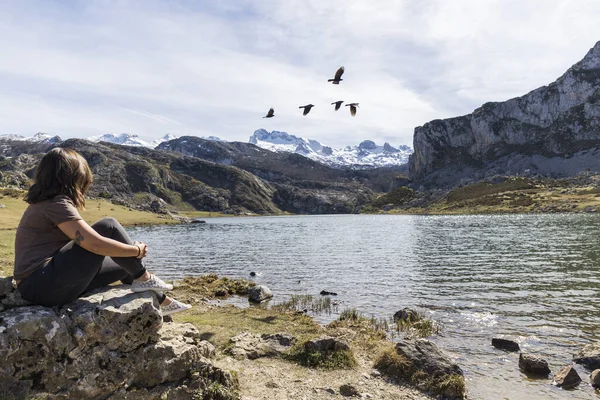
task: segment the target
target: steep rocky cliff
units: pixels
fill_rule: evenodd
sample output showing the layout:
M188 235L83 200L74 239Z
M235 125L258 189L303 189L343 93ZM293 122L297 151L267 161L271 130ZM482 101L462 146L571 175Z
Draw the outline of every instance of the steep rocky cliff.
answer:
M533 173L555 177L572 175L585 170L600 171L600 68L600 41L585 55L585 57L554 82L522 96L504 102L486 103L471 114L449 119L432 121L414 129L414 152L409 161L409 173L412 179L418 181L434 181L447 183L474 176L480 178L498 173L505 174Z

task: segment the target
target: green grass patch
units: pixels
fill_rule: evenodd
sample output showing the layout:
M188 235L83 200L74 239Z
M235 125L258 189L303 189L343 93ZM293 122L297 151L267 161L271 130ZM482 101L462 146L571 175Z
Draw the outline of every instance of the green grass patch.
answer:
M401 332L405 333L408 338L423 338L438 334L441 332L441 328L438 322L425 316L425 314L418 312L416 318L409 318L405 320L399 319L393 322L395 331L399 333Z
M393 189L389 192L382 195L372 201L371 205L375 207L380 208L386 205L398 206L403 204L413 199L415 195L415 191L412 189L404 186L397 188Z
M296 347L286 358L306 367L329 370L352 369L357 366L357 362L351 350L345 350L329 351L308 353L301 347Z
M207 340L220 349L227 348L230 338L246 331L258 334L273 334L281 332L288 332L294 336L300 341L305 341L316 337L322 333L322 328L311 318L305 315L292 313L284 313L257 307L241 308L230 306L212 307L207 309L203 307L195 307L184 313L176 314L173 319L177 322L189 322L196 326L199 330L203 339ZM177 288L176 288L174 297L180 299Z
M524 178L511 178L501 183L493 184L482 182L465 186L451 190L447 196L447 200L449 203L462 201L511 191L531 189L535 187L534 183L532 180Z
M316 314L330 314L333 312L337 311L337 306L332 302L330 297L326 296L313 297L312 295L291 295L290 300L274 305L272 308L277 311L304 311Z

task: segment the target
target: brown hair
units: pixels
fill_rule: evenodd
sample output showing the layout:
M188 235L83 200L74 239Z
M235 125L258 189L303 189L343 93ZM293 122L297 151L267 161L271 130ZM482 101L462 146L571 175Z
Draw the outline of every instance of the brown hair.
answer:
M77 208L83 209L85 205L85 201L84 197L93 180L92 174L87 162L79 153L72 149L54 148L43 157L36 169L35 174L34 183L30 188L25 198L25 201L32 204L47 200L59 195L64 195L70 198Z

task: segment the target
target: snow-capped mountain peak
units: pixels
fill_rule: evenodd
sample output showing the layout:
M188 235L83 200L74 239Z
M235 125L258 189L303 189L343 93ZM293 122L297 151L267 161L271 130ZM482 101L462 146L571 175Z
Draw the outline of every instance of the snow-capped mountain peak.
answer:
M116 134L109 133L102 135L89 137L88 140L94 142L105 142L122 145L150 147L150 143L139 138L139 136L135 134L130 134L126 133Z
M40 132L37 132L34 136L30 137L25 137L21 135L13 134L6 134L0 135L0 140L23 141L39 143L56 144L62 142L62 139L58 136Z
M285 132L275 131L269 132L264 129L257 129L250 138L249 142L263 148L277 152L290 152L299 154L334 167L347 167L362 168L403 165L407 163L408 157L413 151L410 147L402 145L396 148L386 142L382 147L371 140L365 140L356 146L348 146L338 149L334 149L315 140L298 137Z
M155 148L162 143L171 140L177 139L179 136L169 133L161 137L150 142L141 139L138 135L125 133L115 134L108 133L100 136L94 136L87 139L93 142L107 142L115 144L133 146L141 146L151 148ZM214 136L209 136L207 137L202 137L203 139L219 141L223 141L219 138Z
M165 142L172 140L177 139L179 136L169 133L162 137L154 140L151 142L150 143L150 147L155 148L162 143Z

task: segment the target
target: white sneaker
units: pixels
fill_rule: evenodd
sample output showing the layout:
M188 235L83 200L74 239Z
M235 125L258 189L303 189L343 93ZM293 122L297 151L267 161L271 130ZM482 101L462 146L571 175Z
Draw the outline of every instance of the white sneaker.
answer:
M131 290L134 292L141 292L150 290L158 292L169 291L173 289L172 285L165 282L151 273L149 279L145 281L134 281L131 286Z
M177 300L173 299L172 300L172 301L169 305L165 306L161 306L161 312L163 316L165 316L173 314L179 312L185 311L191 308L192 306L193 305L183 303Z

